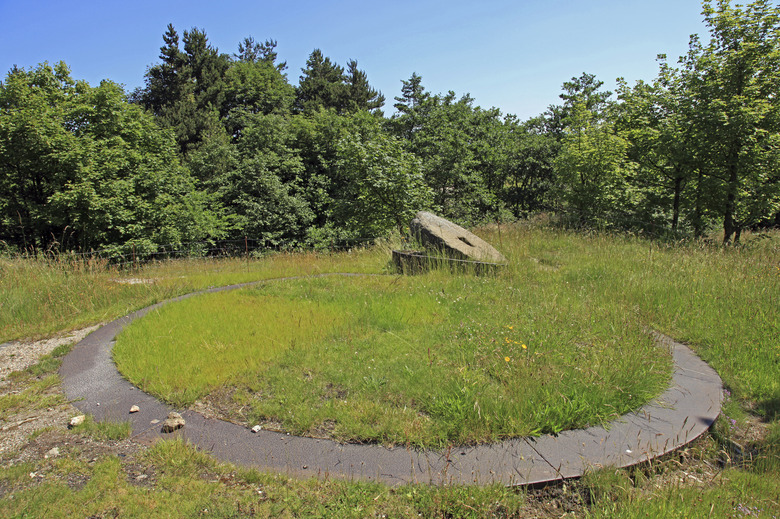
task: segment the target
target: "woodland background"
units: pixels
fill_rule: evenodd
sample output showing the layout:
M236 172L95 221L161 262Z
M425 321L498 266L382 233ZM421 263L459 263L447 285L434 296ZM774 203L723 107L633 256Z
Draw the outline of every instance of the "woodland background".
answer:
M567 225L631 231L658 237L699 237L721 228L724 243L738 243L743 229L780 225L780 9L767 0L741 6L722 1L702 3L708 38L691 37L688 53L673 64L660 54L658 74L652 82L619 82L615 92L606 91L596 76L585 73L562 84L561 103L524 122L495 108L483 109L467 94L428 92L417 73L405 80L391 107L354 60L340 66L315 48L295 85L290 82L286 64L277 60L276 41L245 38L232 55L210 46L205 30L194 28L180 33L170 24L164 34L159 60L147 69L144 86L129 93L109 79L94 87L73 78L65 62L11 69L0 85L0 253L104 250L109 254L152 253L162 246L198 241L255 239L263 247L316 248L349 245L404 229L415 212L425 208L465 225L522 218L545 211Z

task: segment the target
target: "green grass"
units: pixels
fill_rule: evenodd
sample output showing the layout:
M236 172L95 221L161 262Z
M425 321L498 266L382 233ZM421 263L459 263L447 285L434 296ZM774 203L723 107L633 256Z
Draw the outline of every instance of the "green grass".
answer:
M496 277L476 277L439 271L420 276L333 277L274 282L235 292L204 295L168 305L128 327L119 337L113 354L122 374L144 389L182 407L215 395L232 400L230 419L250 423L281 423L284 430L299 434L319 435L329 433L340 440L433 446L494 441L502 438L550 433L606 421L639 406L666 388L670 371L669 355L657 349L642 326L623 315L617 307L590 305L552 277L536 278L540 288L554 293L553 302L537 299L516 288L521 279L513 273Z
M743 465L721 467L713 471L711 465L706 471L696 464L685 465L682 472L674 472L676 460L673 458L635 468L616 471L605 469L587 474L581 481L582 493L589 496L591 505L586 511L586 518L616 517L623 518L668 517L682 518L693 517L777 517L780 513L780 503L777 498L780 493L780 436L777 423L756 459ZM663 476L667 474L665 486L659 486L653 475ZM719 448L718 444L711 440L707 444L710 451ZM717 456L711 451L701 459L711 460Z
M100 262L73 262L45 257L37 259L9 259L0 257L0 342L20 338L33 338L108 321L149 305L179 295L211 287L293 275L305 275L346 270L353 272L377 272L388 262L380 248L333 253L280 253L257 259L196 259L169 261L146 265L137 270L120 270Z
M99 440L120 440L128 438L132 432L132 424L128 421L115 422L109 421L105 421L95 422L93 415L86 415L85 419L81 424L76 426L70 430L75 433L85 434Z
M780 494L780 480L749 472L729 470L709 487L684 487L673 485L653 492L641 491L631 487L617 497L612 495L609 499L599 499L586 516L595 518L643 518L652 517L663 518L718 517L776 517L780 510L776 497Z
M134 484L118 457L108 457L93 464L67 460L50 461L54 466L45 468L31 463L0 469L0 485L7 484L13 497L0 500L0 517L271 517L344 518L387 517L473 518L518 516L524 504L523 495L499 485L480 487L449 487L403 486L392 488L380 484L349 481L299 481L282 476L262 474L254 470L236 471L234 467L219 463L178 440L157 442L138 462L157 475L152 486ZM64 468L86 475L86 484L76 489L69 487L60 471ZM29 487L30 473L33 469L46 474L40 483Z
M583 236L569 233L528 228L521 231L521 239L514 238L512 230L504 230L503 239L508 246L525 256L524 260L556 271L572 290L598 305L614 305L639 323L667 334L692 346L700 356L714 367L737 399L752 403L756 411L772 419L780 410L780 245L780 234L775 233L751 240L742 248L724 248L697 243L661 244L635 238L603 235ZM496 241L498 232L488 229L487 236Z
M326 308L308 301L294 301L279 297L261 295L254 291L241 290L235 293L216 293L188 299L176 304L165 306L143 321L143 326L135 327L122 334L122 347L117 348L113 357L126 373L133 373L132 380L147 389L178 405L188 405L224 384L240 380L263 369L267 363L287 349L297 349L321 338L329 332L321 323L336 326L341 317L336 308Z
M717 468L714 478L702 478L702 483L691 488L653 475L658 462L642 477L644 469L609 470L570 486L594 497L579 513L597 517L721 517L780 516L780 425L778 414L778 330L780 306L780 238L776 232L760 240L748 236L743 247L731 249L695 243L661 244L630 237L578 234L522 225L480 231L513 261L505 286L514 289L505 306L558 315L557 325L565 330L570 309L578 304L593 312L594 318L572 321L584 330L621 328L620 321L604 324L600 315L620 315L625 322L659 330L686 341L717 370L733 393L725 412L738 422L756 413L768 430L767 436L754 440L755 460L744 466L717 467L717 453L705 461ZM12 466L0 462L0 517L50 516L199 516L229 517L255 515L262 517L524 517L529 506L523 492L494 486L482 488L410 486L391 488L379 484L325 479L301 481L222 464L180 442L161 442L149 450L143 460L160 475L153 485L134 484L126 460L102 456L96 461L33 458ZM190 261L165 263L126 274L82 268L73 270L43 262L0 261L0 328L3 339L41 335L109 319L152 302L205 287L284 275L340 271L381 272L390 255L376 249L343 256L278 257L247 261ZM715 452L727 446L718 442L731 426L721 418L710 441ZM109 279L124 276L158 280L150 285L118 285ZM531 345L537 322L529 318L519 338ZM59 471L63 479L30 479L30 472ZM66 475L81 474L88 480L84 486L68 486ZM44 380L48 371L42 368L40 376L28 371L17 382ZM16 406L36 406L39 399L31 394ZM668 461L669 470L677 470L676 463ZM72 294L68 287L83 287Z

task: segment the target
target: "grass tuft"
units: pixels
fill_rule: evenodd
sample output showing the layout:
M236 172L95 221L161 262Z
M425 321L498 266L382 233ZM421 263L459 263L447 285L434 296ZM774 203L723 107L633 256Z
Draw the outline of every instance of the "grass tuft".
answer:
M95 421L93 415L86 415L85 420L79 425L72 428L71 432L87 435L97 440L121 440L129 438L132 431L132 426L130 421L114 422L105 420L101 421Z

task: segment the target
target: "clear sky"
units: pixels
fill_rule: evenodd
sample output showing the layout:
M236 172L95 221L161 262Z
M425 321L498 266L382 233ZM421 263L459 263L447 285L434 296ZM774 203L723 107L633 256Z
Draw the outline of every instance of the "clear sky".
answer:
M386 96L385 115L392 114L393 97L400 95L401 81L416 71L429 93L470 93L480 107L495 107L524 119L541 113L548 105L558 103L561 83L584 72L593 73L610 88L619 76L629 81L653 79L657 71L656 54L667 53L671 63L687 51L689 36L694 33L707 37L699 0L405 0L374 2L370 0L257 0L187 1L0 0L0 67L3 79L13 65L29 68L41 62L65 61L71 68L73 77L95 85L105 78L123 84L129 90L142 85L146 68L157 61L167 23L172 23L180 33L195 26L205 31L212 45L225 53L235 53L239 42L250 34L258 41L277 39L279 58L288 62L288 78L295 85L310 53L315 47L341 65L354 58L367 73L369 82Z

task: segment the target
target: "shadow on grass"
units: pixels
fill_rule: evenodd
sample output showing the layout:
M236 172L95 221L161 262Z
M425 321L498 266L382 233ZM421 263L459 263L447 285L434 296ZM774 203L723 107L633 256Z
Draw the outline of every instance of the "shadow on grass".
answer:
M765 422L773 422L780 419L780 397L775 397L758 402L757 409Z

